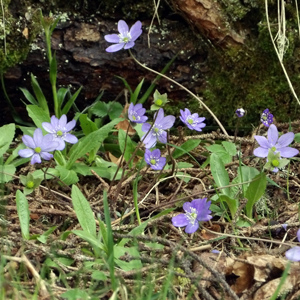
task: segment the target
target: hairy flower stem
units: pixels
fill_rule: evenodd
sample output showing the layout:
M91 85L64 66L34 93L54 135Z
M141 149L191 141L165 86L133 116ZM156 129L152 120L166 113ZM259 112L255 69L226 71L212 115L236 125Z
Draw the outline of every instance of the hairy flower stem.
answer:
M193 97L197 100L198 100L201 105L208 111L215 120L220 127L223 132L226 136L229 136L222 124L216 116L202 100L196 95L188 89L179 83L169 77L150 68L146 66L137 60L129 49L129 52L134 61L139 65L147 70L156 74L163 77L168 80L175 84L187 92Z

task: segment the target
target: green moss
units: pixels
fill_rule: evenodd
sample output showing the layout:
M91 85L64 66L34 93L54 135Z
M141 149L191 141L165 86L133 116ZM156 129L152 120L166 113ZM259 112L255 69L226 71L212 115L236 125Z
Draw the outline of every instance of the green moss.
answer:
M32 41L40 30L40 26L38 20L36 16L37 11L31 15L30 21L25 21L24 18L18 18L14 17L12 12L10 9L10 1L7 0L3 2L4 16L4 21L2 17L0 24L1 29L0 32L0 69L4 72L9 68L14 66L22 61L26 58L28 53L30 49L30 45ZM3 16L2 9L0 7L0 17Z

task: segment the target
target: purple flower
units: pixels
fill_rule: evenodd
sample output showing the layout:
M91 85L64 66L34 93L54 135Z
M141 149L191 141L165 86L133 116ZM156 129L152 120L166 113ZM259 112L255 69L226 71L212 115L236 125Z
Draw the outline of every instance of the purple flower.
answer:
M186 124L189 129L198 131L202 131L202 127L203 129L206 125L206 124L202 122L205 120L205 117L200 117L199 118L198 113L191 114L190 110L186 108L184 109L186 110L180 110L181 115L180 118L182 122Z
M296 262L300 261L300 248L299 246L295 246L288 250L285 254L286 258L291 261ZM299 243L300 241L300 228L297 232L297 236Z
M298 154L299 152L298 150L287 146L293 141L294 137L294 133L290 132L287 133L278 138L278 132L277 127L273 124L271 124L268 130L267 134L268 138L266 138L262 136L254 136L254 137L260 146L253 151L254 155L258 157L267 157L268 155L269 149L270 149L275 153L280 153L280 157L290 158Z
M237 117L241 118L242 117L244 116L246 112L243 108L238 108L240 109L237 109L235 113L236 113Z
M211 211L209 210L210 204L211 206L211 201L206 202L207 198L202 198L204 199L195 199L191 202L188 202L184 203L183 208L185 212L186 213L180 214L172 218L172 224L176 227L182 227L186 226L185 231L187 233L194 233L199 227L199 222L203 221L207 221L211 219L213 217L210 215Z
M56 150L63 150L65 147L65 142L67 142L73 144L78 143L78 139L73 135L69 133L75 126L77 121L73 120L67 123L67 119L66 115L62 115L60 119L59 119L54 116L51 117L51 123L45 122L42 123L43 128L48 132L50 133L54 141L58 142L58 146Z
M26 158L31 157L31 164L40 163L42 158L45 160L49 160L54 156L51 154L47 152L55 151L59 144L55 141L53 141L52 135L48 134L44 136L43 135L41 128L37 128L34 132L33 137L26 135L25 134L22 138L23 143L30 149L23 149L19 150L18 154L22 157Z
M282 224L282 228L283 227L286 232L287 230L287 228L288 224Z
M143 123L147 121L148 117L144 116L146 109L142 107L142 104L137 104L135 105L132 103L131 102L128 111L128 117L131 122L136 123Z
M135 41L142 33L142 24L139 20L132 26L130 30L127 24L124 20L120 20L118 23L118 28L119 34L113 34L105 35L104 37L107 42L114 43L114 44L110 46L105 50L108 52L114 52L118 51L122 49L127 49L131 48L135 45Z
M167 143L167 134L166 130L172 127L175 121L175 117L171 115L164 117L164 111L161 107L158 111L154 116L155 122L151 129L151 124L145 122L142 126L142 131L147 133L142 137L142 139L147 149L151 148L155 146L157 142L157 138L161 143ZM148 133L149 129L151 131Z
M161 157L161 153L159 149L156 149L151 152L151 150L147 149L146 149L144 157L147 164L154 170L162 170L164 166L166 163L166 159L165 157Z
M269 127L273 122L273 113L272 115L269 111L269 109L265 109L261 115L261 122L267 127Z

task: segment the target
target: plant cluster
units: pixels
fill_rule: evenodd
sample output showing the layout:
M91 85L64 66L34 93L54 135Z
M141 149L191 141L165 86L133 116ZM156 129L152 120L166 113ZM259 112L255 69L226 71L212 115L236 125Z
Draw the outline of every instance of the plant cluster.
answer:
M259 146L252 153L261 164L259 168L248 166L234 139L209 145L204 139L191 138L182 143L171 143L170 134L176 123L182 122L185 126L184 130L193 130L199 133L206 127L205 118L187 108L180 110L180 115L177 121L175 116L165 114L164 109L169 102L167 95L155 90L150 110L146 110L144 104L154 89L154 84L140 97L143 80L133 92L124 78L122 80L130 94L130 101L124 106L115 102L106 103L101 101L101 94L92 105L80 113L76 108L75 101L81 89L73 95L65 88L56 89L57 68L55 55L51 50L51 34L59 20L43 19L50 70L49 74L50 82L53 88L53 99L55 115L50 116L48 103L35 77L31 76L34 96L27 90L22 90L29 103L26 108L35 126L27 127L19 126L23 133L22 143L13 151L8 150L15 133L15 124L6 125L2 127L0 154L9 153L2 158L2 183L11 181L18 167L28 164L37 165L37 170L19 177L24 187L16 192L16 203L23 240L35 240L45 244L56 227L51 228L43 234L33 236L30 232L30 211L27 197L36 190L44 179L51 194L49 182L53 180L69 188L71 192L71 202L82 230L75 229L62 233L61 240L65 241L72 233L89 245L85 252L94 258L93 263L101 266L99 270L93 270L93 277L108 283L115 296L123 285L116 275L116 268L126 272L141 269L146 259L141 256L137 245L128 238L132 236L145 241L144 231L147 225L162 216L169 216L169 222L183 235L180 227L185 227L185 233L194 234L206 222L210 223L213 218L222 218L229 222L234 230L249 226L253 220L255 206L265 194L268 185L273 183L268 174L282 172L287 165L297 162L298 149L290 146L295 139L299 143L300 136L291 132L280 134L274 122L274 117L267 108L261 115L261 125L257 130L267 127L267 137L258 133L254 137ZM156 216L143 220L140 215L140 206L149 193L160 183L172 178L179 178L187 182L193 178L184 171L197 165L203 170L211 173L211 185L215 192L210 198L179 197L176 203L183 207L184 213L177 214L174 207L162 211ZM112 213L120 213L113 210L123 183L126 179L130 183L137 226L129 232L128 236L118 236L112 229ZM104 37L106 41L113 44L106 49L108 53L132 48L142 32L142 23L138 20L130 29L125 21L121 20L118 23L118 34L109 34ZM103 211L95 217L95 212L77 183L81 176L85 177L95 175L107 187L102 191ZM171 261L168 268L174 270L173 265L177 251L176 247L168 241L158 239L156 244L148 241L147 248L153 248L168 245L173 252ZM154 170L155 177L144 194L140 195L139 183L149 170ZM202 165L192 153L202 143L206 150L206 160ZM225 167L237 157L239 161L237 176L232 179ZM300 261L300 246L295 246L286 252L286 257L291 261ZM160 299L166 299L167 289L172 281L170 276L163 286ZM238 126L246 112L242 107L235 111ZM194 288L206 297L206 292L198 282L199 278L193 281ZM68 122L66 117L72 107L75 111L74 119ZM184 155L188 155L194 164L177 160ZM105 155L106 151L117 158L117 162L109 161ZM76 296L65 293L65 298L72 299ZM228 284L221 279L221 283L228 289ZM296 235L300 242L300 229ZM159 76L165 76L166 68ZM182 199L193 199L183 203ZM182 263L178 271L180 277ZM193 254L187 253L193 258Z

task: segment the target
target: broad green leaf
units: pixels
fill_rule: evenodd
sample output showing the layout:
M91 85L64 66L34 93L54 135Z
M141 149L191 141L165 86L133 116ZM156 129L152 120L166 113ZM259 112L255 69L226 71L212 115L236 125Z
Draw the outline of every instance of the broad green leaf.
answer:
M249 187L247 189L245 194L245 198L248 199L246 206L246 213L247 217L252 218L252 212L254 204L263 196L266 190L267 182L267 178L265 174L266 173L260 173L259 175L255 176L254 181L250 183Z
M122 119L119 118L114 120L97 130L91 133L87 136L83 138L80 139L78 143L72 146L69 153L70 157L68 162L66 166L67 169L71 169L72 166L77 159L81 158L86 154L95 148L101 145L105 139L109 134L114 126L122 120Z
M14 175L16 171L16 167L14 165L10 164L11 165L0 165L0 183L5 183L11 181L13 179L13 175Z
M19 190L17 190L16 195L16 203L18 215L19 218L22 235L23 238L27 240L30 238L29 229L30 215L28 202L26 196Z
M77 183L79 180L79 179L75 171L71 169L70 171L68 168L67 170L65 166L62 166L58 165L54 168L59 171L59 176L62 181L67 185L69 185Z
M114 120L115 118L119 118L121 115L124 108L119 102L110 102L109 105L109 109L108 113L110 120Z
M81 290L77 288L73 289L70 289L62 294L60 296L65 299L70 300L84 299L88 299L90 298L89 293L84 290Z
M212 153L210 158L210 162L211 170L213 177L218 188L219 187L223 187L229 185L229 176L226 170L223 162L219 156L215 153ZM226 189L221 189L221 193L226 195L229 196L230 194L229 188L224 188Z
M232 218L233 220L234 218L236 213L239 205L239 201L237 199L231 198L226 195L220 195L219 200L225 202L227 205L230 211Z
M296 133L294 137L294 141L298 143L300 143L300 133Z
M107 277L104 272L96 270L97 271L93 271L91 275L91 277L93 280L100 281L106 281L107 279Z
M103 117L108 115L108 112L109 108L107 103L101 101L99 102L98 102L90 109L93 114L99 117L103 118Z
M55 161L57 164L61 166L65 166L66 165L66 161L65 157L62 153L61 151L55 151L54 156Z
M140 256L140 254L136 247L121 247L117 245L114 246L115 260L116 264L123 270L125 271L129 271L135 269L141 269L142 267L142 265L141 260L137 259L132 260L128 262L124 261L119 259L119 257L123 256L127 253L132 256L136 257Z
M27 105L26 108L31 119L32 119L36 126L37 127L42 129L45 134L47 132L43 130L42 124L44 122L50 122L50 118L49 113L40 107L35 105Z
M33 74L31 72L31 84L37 100L41 109L43 109L46 114L49 115L49 110L47 101L42 91L38 82Z
M1 131L0 138L0 158L6 152L10 145L14 137L15 133L15 124L12 123L12 124L5 125L1 127L0 128L0 133Z
M234 143L226 141L223 141L222 144L225 149L228 153L229 155L234 156L237 154L236 145Z
M88 201L76 185L72 185L72 190L71 195L73 206L77 216L79 222L83 230L84 231L88 233L92 236L96 238L96 224L93 212Z
M197 147L200 143L200 139L190 139L174 150L172 157L175 159L180 157L190 151L191 151Z
M76 234L78 236L87 242L95 249L97 249L96 251L102 250L104 251L105 249L104 244L100 242L97 238L98 237L93 236L90 232L83 230L72 230L72 233Z
M213 153L221 152L225 152L225 150L223 146L218 144L214 144L212 145L204 147L208 150Z
M85 136L86 136L92 132L97 130L98 129L95 123L88 118L87 114L81 114L79 118L80 124L81 127Z

